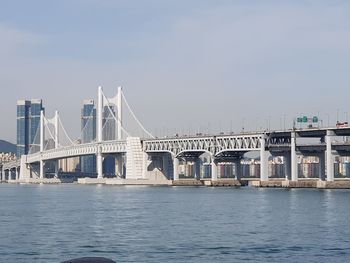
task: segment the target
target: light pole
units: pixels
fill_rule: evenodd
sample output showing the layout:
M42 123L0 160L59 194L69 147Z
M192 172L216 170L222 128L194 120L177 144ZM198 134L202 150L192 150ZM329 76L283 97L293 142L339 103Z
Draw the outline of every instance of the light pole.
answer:
M337 124L339 121L339 109L337 109Z

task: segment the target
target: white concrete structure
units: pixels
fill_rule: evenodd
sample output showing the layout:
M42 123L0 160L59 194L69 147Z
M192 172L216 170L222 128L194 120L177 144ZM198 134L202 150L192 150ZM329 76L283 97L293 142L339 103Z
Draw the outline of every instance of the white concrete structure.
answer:
M117 95L110 99L104 95L102 87L98 87L98 96L96 126L97 132L96 141L82 144L72 142L70 145L62 145L60 138L60 128L61 122L57 110L53 120L47 120L42 110L40 118L40 151L22 156L20 160L3 164L2 180L5 175L16 180L35 178L37 175L41 180L45 179L45 162L55 161L55 177L58 177L58 160L87 155L96 155L97 178L103 182L104 177L103 170L103 160L108 155L113 155L116 160L116 178L124 177L131 180L146 180L150 178L152 172L147 170L152 165L152 156L161 156L161 168L157 167L157 171L162 172L168 179L179 180L179 166L181 161L189 161L194 164L194 179L200 179L200 164L199 157L205 154L211 161L211 180L218 180L218 162L229 160L235 164L237 178L241 178L241 161L243 154L253 151L260 153L260 181L269 181L268 166L268 160L270 153L279 154L285 158L287 170L286 179L293 181L298 181L298 172L297 153L312 154L319 157L321 164L320 169L327 172L327 181L334 181L334 155L339 152L343 154L350 151L350 144L347 149L347 143L336 145L333 139L338 136L350 136L350 128L338 128L298 130L267 132L240 134L184 137L179 137L159 139L154 139L138 120L125 99L122 88L118 87ZM109 111L115 129L114 138L105 141L103 137L104 121L104 109ZM134 136L130 130L126 130L127 121L122 119L124 111L129 111L130 115L143 133L142 136ZM320 143L316 145L303 145L296 142L298 137L311 137L320 138ZM54 147L50 149L45 148L50 139L54 141ZM47 128L48 122L54 126L54 132ZM33 169L34 164L39 167L39 172ZM126 105L124 110L121 105ZM311 153L305 153L308 149ZM8 174L15 175L14 178Z

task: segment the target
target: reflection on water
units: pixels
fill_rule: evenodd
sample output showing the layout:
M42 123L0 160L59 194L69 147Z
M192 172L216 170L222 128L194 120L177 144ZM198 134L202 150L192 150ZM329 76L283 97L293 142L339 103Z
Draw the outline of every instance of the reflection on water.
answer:
M104 256L120 262L302 262L347 262L350 258L349 224L350 212L348 208L350 199L350 191L342 190L274 189L236 188L172 187L121 187L65 185L10 185L2 184L0 188L1 205L0 210L0 254L1 262L58 262L72 258L87 256Z

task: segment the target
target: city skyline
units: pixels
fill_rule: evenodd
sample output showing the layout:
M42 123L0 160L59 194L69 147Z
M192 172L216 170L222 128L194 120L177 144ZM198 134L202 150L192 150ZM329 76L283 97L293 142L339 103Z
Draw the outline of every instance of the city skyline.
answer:
M30 4L12 1L1 9L0 33L3 40L0 46L0 64L3 70L0 76L0 82L6 97L2 95L0 120L3 124L0 137L15 143L16 117L15 107L17 99L36 98L43 99L48 115L52 115L55 109L59 110L63 121L71 134L78 134L80 130L79 120L82 100L94 97L97 86L102 85L108 94L115 94L118 86L122 85L136 113L148 129L157 136L178 132L189 133L224 130L253 130L270 126L277 129L284 126L284 118L288 127L292 127L292 118L301 115L319 115L324 123L334 125L337 119L346 120L348 116L347 98L350 94L347 70L350 66L349 37L350 19L347 15L350 10L350 5L345 1L288 1L281 3L274 1L264 1L264 5L256 1L204 1L199 2L153 1L146 3L136 3L101 1L62 1L50 7L43 1L35 1ZM21 15L22 12L32 12L32 17Z

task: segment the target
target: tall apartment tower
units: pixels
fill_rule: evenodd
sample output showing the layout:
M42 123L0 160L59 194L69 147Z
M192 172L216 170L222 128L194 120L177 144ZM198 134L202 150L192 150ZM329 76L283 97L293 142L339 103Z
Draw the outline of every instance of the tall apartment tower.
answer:
M104 106L103 113L103 119L102 123L103 127L103 140L107 141L116 140L116 122L112 115L116 115L116 113L114 107L110 106Z
M40 114L41 110L44 110L42 103L42 100L38 99L33 99L31 100L18 100L17 103L17 156L19 157L23 155L28 153L31 147L39 147L35 144L39 144L35 140L40 137Z
M88 143L94 141L96 138L96 110L94 104L94 100L90 99L83 101L83 107L81 113L81 125L82 139L82 143ZM93 155L89 156L82 156L80 160L81 168L81 172L84 174L96 174L96 157Z
M81 123L82 143L88 143L96 140L96 132L97 127L96 116L96 110L93 99L88 99L83 101L83 107L81 113ZM111 113L115 114L114 108L105 106L103 110L103 140L107 141L110 140L115 140L116 128L116 123L114 119L111 115ZM96 174L96 158L95 154L90 156L82 156L80 159L81 168L81 172L85 175L92 175ZM115 161L113 156L105 156L103 164L103 169L104 173L109 174L115 174Z

